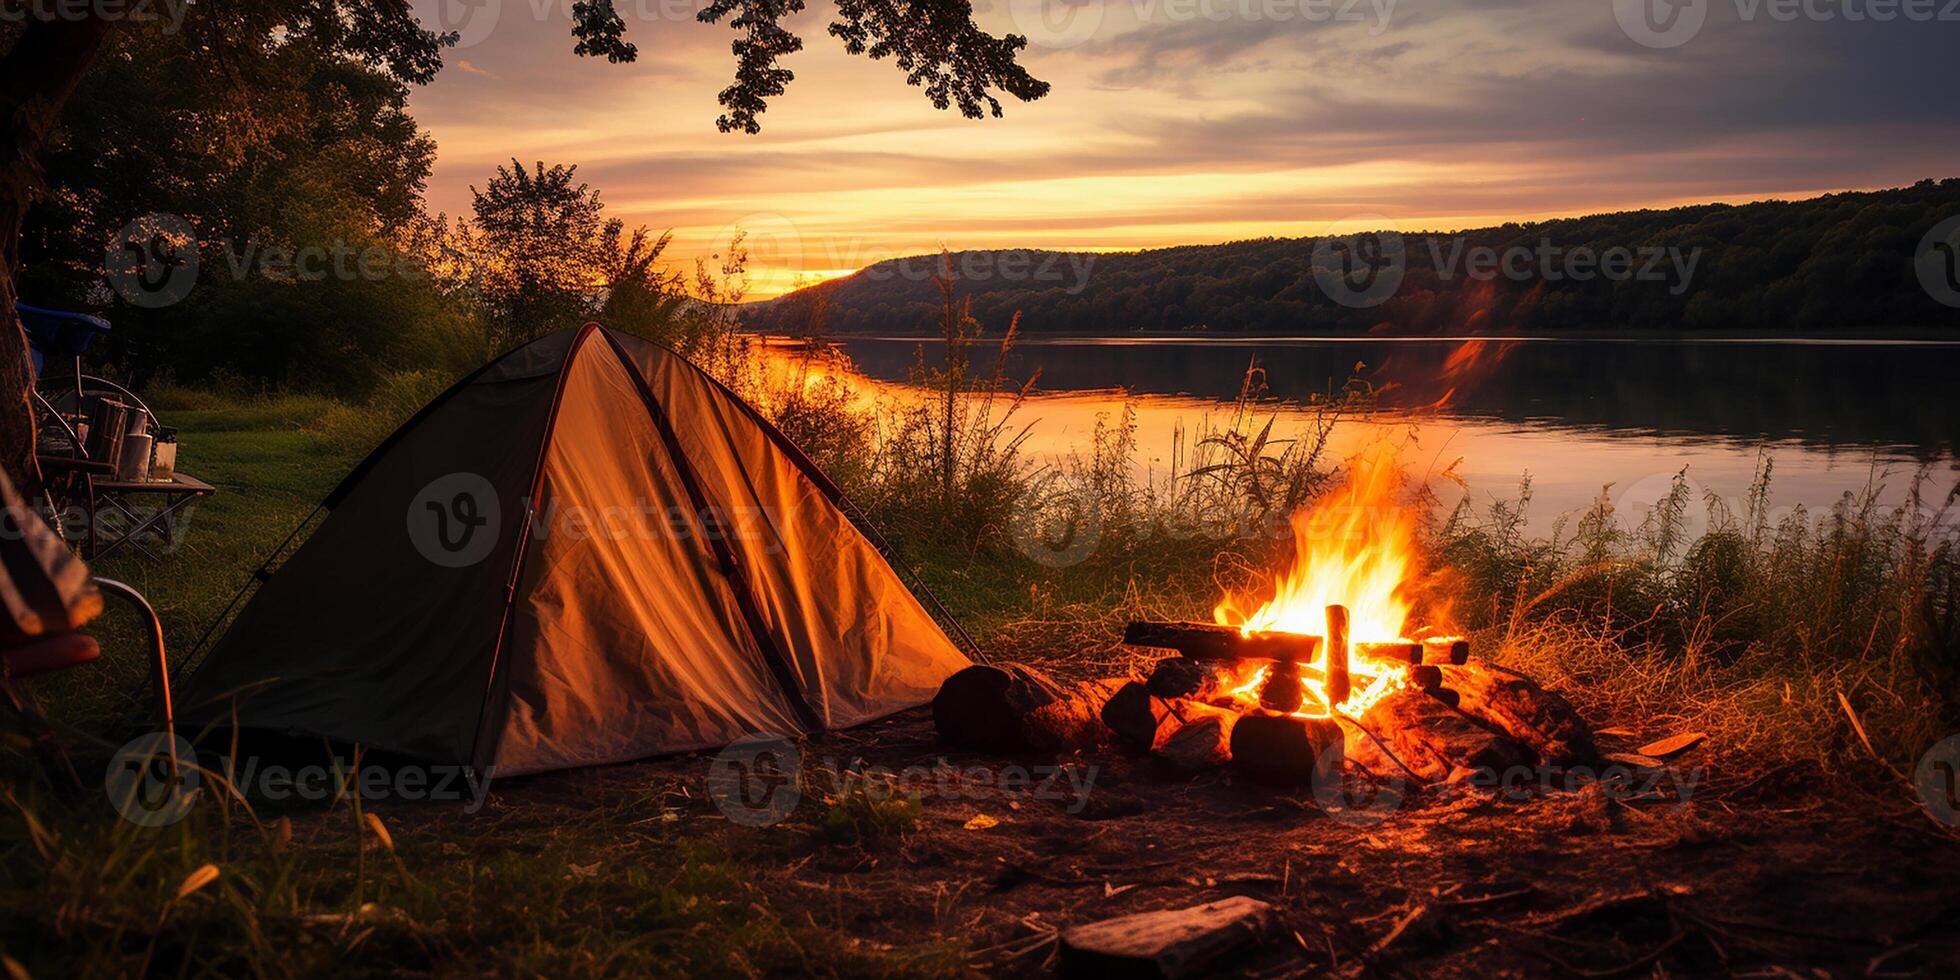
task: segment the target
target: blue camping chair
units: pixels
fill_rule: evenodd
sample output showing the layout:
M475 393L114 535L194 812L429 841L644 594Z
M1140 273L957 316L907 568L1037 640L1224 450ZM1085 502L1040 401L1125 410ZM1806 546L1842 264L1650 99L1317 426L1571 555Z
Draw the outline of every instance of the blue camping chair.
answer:
M89 314L54 310L22 304L16 304L29 344L29 354L37 384L37 395L50 406L45 409L58 416L70 416L87 411L90 398L111 397L142 411L148 418L153 430L161 429L160 420L143 400L124 386L100 377L85 375L82 368L82 357L96 337L111 331L112 326L106 319ZM59 385L40 386L38 380L44 377L46 364L53 357L72 363L72 375L55 377Z
M30 346L30 360L37 378L43 373L45 359L50 356L72 359L76 378L82 375L80 359L97 335L109 332L112 328L108 320L89 314L53 310L18 303L16 307Z

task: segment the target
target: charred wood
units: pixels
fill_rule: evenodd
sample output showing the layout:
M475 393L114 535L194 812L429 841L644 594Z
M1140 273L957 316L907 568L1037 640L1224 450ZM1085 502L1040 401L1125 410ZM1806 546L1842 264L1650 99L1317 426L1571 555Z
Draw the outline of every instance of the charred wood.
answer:
M1219 711L1193 718L1179 727L1155 749L1155 755L1176 768L1196 772L1222 767L1231 761L1231 737L1240 716L1227 712Z
M1100 720L1127 745L1140 750L1158 749L1180 728L1206 717L1235 718L1235 713L1206 704L1184 699L1162 699L1150 694L1146 684L1132 681L1123 685L1100 709Z
M998 666L976 665L963 669L945 681L932 703L935 726L944 741L959 748L1013 754L1059 752L1096 745L1104 741L1107 731L1098 712L1125 682L1116 680L1064 684L1033 668L1011 663Z
M1101 721L1124 742L1135 748L1147 750L1156 748L1178 725L1164 700L1153 696L1145 684L1132 681L1120 688L1101 708L1099 714Z
M1206 701L1229 695L1230 689L1237 683L1238 674L1228 661L1200 660L1181 656L1164 659L1156 664L1145 683L1150 693L1158 698L1179 698Z
M1288 784L1302 784L1318 778L1337 777L1344 761L1344 736L1338 723L1331 718L1303 718L1260 713L1240 717L1230 731L1230 755L1234 765L1261 781Z
M1597 762L1598 754L1591 729L1567 700L1520 675L1488 669L1480 663L1441 666L1445 686L1460 696L1459 707L1464 713L1530 747L1545 762L1552 765L1579 765Z
M1492 730L1419 689L1404 689L1391 694L1372 706L1356 723L1381 743L1382 747L1404 766L1424 780L1442 781L1457 767L1500 770L1532 762L1534 754L1529 748L1507 735Z
M1408 686L1427 691L1434 692L1442 687L1442 673L1437 665L1413 665L1406 668L1405 678Z
M1311 635L1272 632L1244 634L1237 628L1204 623L1132 621L1125 629L1124 644L1176 650L1188 658L1204 660L1268 659L1307 662L1313 660L1321 639Z
M1281 714L1290 714L1300 710L1306 701L1306 690L1302 681L1299 665L1288 660L1275 663L1269 670L1258 691L1260 706Z

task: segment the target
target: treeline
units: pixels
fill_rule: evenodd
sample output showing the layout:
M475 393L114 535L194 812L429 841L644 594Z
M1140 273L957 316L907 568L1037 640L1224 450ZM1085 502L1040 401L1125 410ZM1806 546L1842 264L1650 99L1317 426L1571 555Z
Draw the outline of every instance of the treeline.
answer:
M1877 192L1833 194L1810 200L1633 211L1447 233L1401 230L1400 283L1378 295L1369 274L1396 268L1381 250L1394 238L1264 239L1123 253L969 252L888 261L744 311L750 324L772 331L800 330L820 297L827 330L840 333L928 332L938 303L931 272L949 267L982 322L1001 326L1019 310L1024 331L1107 335L1135 332L1353 333L1556 332L1579 330L1675 330L1714 333L1766 331L1835 332L1960 325L1960 311L1939 302L1921 284L1914 261L1928 232L1943 219L1960 215L1960 178Z
M181 24L126 23L70 105L44 166L45 191L28 214L21 245L20 296L31 305L103 315L114 327L90 352L90 367L141 384L159 380L364 397L395 375L456 376L515 343L592 318L676 343L733 325L719 304L689 298L729 299L723 278L678 274L661 263L667 239L607 217L599 192L578 180L575 166L518 162L479 177L469 215L430 214L422 198L437 147L408 111L410 89L434 77L444 39L420 28L401 10L351 22L308 0L267 0L263 4L197 4Z

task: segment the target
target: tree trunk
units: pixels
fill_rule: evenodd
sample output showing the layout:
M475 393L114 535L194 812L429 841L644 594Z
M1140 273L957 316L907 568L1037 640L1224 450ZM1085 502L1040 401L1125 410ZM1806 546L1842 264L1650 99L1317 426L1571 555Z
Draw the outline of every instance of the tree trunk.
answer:
M105 46L114 23L99 12L73 18L32 19L0 63L0 462L21 492L30 497L40 489L40 476L33 460L35 433L30 394L32 382L26 339L16 310L20 236L25 213L41 183L40 156L57 123L61 110Z

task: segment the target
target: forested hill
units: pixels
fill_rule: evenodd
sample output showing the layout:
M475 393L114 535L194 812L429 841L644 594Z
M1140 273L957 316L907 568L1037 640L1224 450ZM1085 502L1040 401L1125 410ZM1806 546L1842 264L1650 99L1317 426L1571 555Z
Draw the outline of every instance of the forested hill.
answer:
M1439 234L1402 228L1398 283L1394 238L1269 239L1102 254L1025 251L955 252L946 257L979 322L997 332L1019 310L1024 331L1089 334L1199 330L1260 333L1381 331L1426 334L1460 331L1681 330L1715 333L1758 331L1828 332L1960 327L1960 310L1934 299L1935 290L1960 303L1960 249L1927 241L1934 226L1960 214L1960 178L1883 191L1834 194L1810 200L1633 211ZM933 280L941 255L892 260L747 309L744 318L756 330L791 332L806 329L816 297L825 298L823 329L830 333L927 333L936 331L939 291Z

